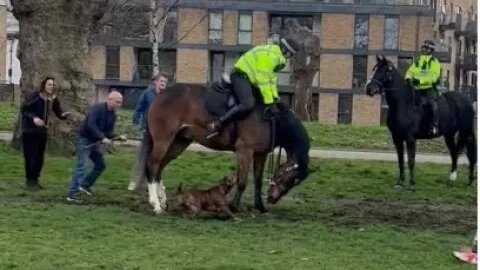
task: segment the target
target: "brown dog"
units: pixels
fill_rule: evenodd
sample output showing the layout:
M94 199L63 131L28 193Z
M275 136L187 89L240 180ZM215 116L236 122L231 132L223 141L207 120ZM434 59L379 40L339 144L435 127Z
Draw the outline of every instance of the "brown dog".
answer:
M178 200L184 211L186 213L192 216L195 216L203 212L212 212L225 215L231 218L236 219L235 217L228 207L227 196L235 184L235 178L226 176L219 182L219 184L207 190L195 190L183 191L180 184L178 188Z

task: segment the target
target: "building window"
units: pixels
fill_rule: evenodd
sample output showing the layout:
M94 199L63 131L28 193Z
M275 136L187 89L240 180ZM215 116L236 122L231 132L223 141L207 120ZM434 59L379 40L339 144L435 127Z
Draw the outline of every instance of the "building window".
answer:
M269 28L270 38L272 42L278 42L279 37L284 35L288 35L288 33L293 32L296 27L300 27L305 28L312 31L313 27L313 16L301 16L279 15L272 15L270 18L270 24Z
M119 47L115 47L107 46L106 49L106 70L105 79L113 79L118 80L120 71L119 64L120 53L120 49Z
M338 101L338 106L337 123L340 124L351 124L352 118L352 105L353 95L351 94L339 94Z
M163 42L176 42L177 40L177 15L178 15L176 10L170 10L167 14L166 18L165 27L163 33Z
M153 58L152 50L149 48L138 48L137 51L137 67L138 79L141 80L150 80L152 76L152 71L153 63L152 56Z
M252 13L250 12L240 12L239 16L238 35L238 44L251 44L252 30Z
M389 50L398 50L399 42L399 21L398 17L387 17L385 18L384 41L384 49Z
M398 70L402 77L405 77L407 71L411 65L412 63L412 58L408 57L398 57Z
M162 50L158 52L159 62L159 71L167 73L169 81L170 82L174 82L175 80L176 64L176 50Z
M367 15L360 14L355 16L354 41L354 47L357 49L362 49L366 50L368 47L368 32L369 26L368 22L369 16Z
M222 52L211 52L210 55L210 81L220 81L221 79L222 73L224 72L225 62L225 54Z
M352 84L352 88L362 88L365 86L367 79L367 56L353 56L353 69Z
M209 15L209 41L210 43L221 44L222 42L222 33L223 15L221 11L211 11Z

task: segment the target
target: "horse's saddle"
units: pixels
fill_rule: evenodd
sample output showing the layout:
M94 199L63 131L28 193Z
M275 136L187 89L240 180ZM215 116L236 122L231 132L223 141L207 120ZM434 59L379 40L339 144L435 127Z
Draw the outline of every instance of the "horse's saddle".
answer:
M208 112L215 116L224 115L228 109L236 105L236 102L231 89L232 86L230 81L229 76L224 74L221 81L212 83L206 87L205 100L205 107Z

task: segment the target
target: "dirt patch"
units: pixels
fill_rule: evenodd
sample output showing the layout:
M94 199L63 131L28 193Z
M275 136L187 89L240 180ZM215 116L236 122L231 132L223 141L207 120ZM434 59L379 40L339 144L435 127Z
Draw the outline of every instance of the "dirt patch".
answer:
M336 199L326 198L325 200L305 201L305 205L314 203L322 205L309 213L304 210L300 212L292 211L294 209L279 209L277 218L292 220L309 220L314 219L335 226L359 227L369 224L389 224L408 228L423 229L430 229L448 232L461 233L469 233L476 228L477 213L475 205L443 204L437 204L429 202L417 202L391 201L383 199Z

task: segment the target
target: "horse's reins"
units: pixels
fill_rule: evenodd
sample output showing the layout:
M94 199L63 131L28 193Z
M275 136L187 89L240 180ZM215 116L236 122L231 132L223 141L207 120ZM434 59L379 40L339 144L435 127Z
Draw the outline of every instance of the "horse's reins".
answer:
M100 141L90 144L87 145L83 148L88 149L92 147L97 146L103 143L101 142L103 141ZM111 139L111 141L121 140L119 139L121 138L115 138Z
M268 158L269 159L267 167L267 178L270 183L273 178L274 172L274 171L279 164L280 164L282 148L280 146L279 149L278 154L276 162L275 161L274 153L275 145L276 128L275 121L275 117L272 113L272 117L270 118L271 124L271 142L270 149L271 151Z

